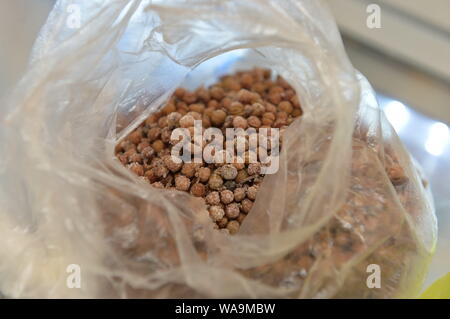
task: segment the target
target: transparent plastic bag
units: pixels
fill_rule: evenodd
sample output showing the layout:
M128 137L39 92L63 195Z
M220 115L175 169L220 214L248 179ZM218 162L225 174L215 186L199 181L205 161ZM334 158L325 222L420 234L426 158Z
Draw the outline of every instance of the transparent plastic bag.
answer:
M0 160L0 229L3 241L0 250L0 291L7 297L200 297L284 297L303 298L362 297L383 298L416 296L436 241L436 222L432 202L410 157L380 111L370 85L349 63L333 18L321 1L220 0L176 1L75 1L59 0L53 10L36 43L29 69L2 111L0 138L3 154ZM161 107L178 85L192 87L209 82L236 69L247 69L255 65L269 67L292 85L299 96L304 114L287 129L278 172L265 177L253 209L236 235L229 236L213 229L205 207L196 199L184 193L154 189L139 180L114 158L114 146L150 114ZM378 264L381 270L381 289L370 289L367 285L369 264ZM81 288L68 288L68 267L74 264L81 270ZM397 186L390 173L400 167L407 181ZM73 4L80 11L80 29L66 22L73 16Z

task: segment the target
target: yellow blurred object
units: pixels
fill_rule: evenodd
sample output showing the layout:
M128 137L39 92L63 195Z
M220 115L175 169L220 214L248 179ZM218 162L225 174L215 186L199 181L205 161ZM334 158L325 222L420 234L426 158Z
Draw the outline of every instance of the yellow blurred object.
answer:
M425 290L425 291L420 297L420 298L425 299L450 299L450 271L449 273L436 281L429 287Z

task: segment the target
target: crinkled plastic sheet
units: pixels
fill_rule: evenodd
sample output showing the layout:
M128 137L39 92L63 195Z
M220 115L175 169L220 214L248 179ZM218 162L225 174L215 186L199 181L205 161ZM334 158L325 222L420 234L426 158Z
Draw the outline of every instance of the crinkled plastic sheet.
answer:
M36 43L28 72L2 110L0 133L2 152L0 160L0 291L8 297L322 297L412 297L419 290L436 239L436 224L433 206L408 153L380 112L370 85L349 63L333 18L320 1L221 0L109 1L59 0L53 10ZM253 210L234 237L213 230L205 206L187 194L154 189L140 181L114 159L114 144L166 101L176 87L182 84L190 87L211 82L222 74L255 65L266 66L284 77L297 91L305 114L287 129L278 172L265 178ZM409 179L406 185L394 188L385 171L394 163L400 163ZM379 263L382 273L381 289L366 288L367 264ZM69 289L66 283L70 263L81 266L81 289ZM81 29L71 29L67 23L69 4L79 6L81 15ZM353 240L351 252L339 250L337 229ZM308 257L309 265L302 263Z

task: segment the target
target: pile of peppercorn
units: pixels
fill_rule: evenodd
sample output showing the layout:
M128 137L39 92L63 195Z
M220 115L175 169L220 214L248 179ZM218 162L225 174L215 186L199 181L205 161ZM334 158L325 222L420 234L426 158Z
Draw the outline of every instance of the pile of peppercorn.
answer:
M151 114L144 122L117 145L115 154L121 163L154 187L189 192L193 195L204 199L211 217L217 228L226 228L232 235L238 231L241 223L251 210L264 176L261 172L261 164L249 161L251 151L247 148L242 162L208 164L204 161L200 163L178 163L172 160L171 151L175 141L171 139L173 130L177 128L187 128L193 135L194 121L201 120L204 128L215 127L220 129L225 133L225 128L256 128L278 128L282 138L282 133L293 120L301 115L302 111L296 94L292 87L280 76L272 78L270 70L256 68L250 71L242 71L222 77L220 81L207 88L201 87L192 92L179 87L160 112Z

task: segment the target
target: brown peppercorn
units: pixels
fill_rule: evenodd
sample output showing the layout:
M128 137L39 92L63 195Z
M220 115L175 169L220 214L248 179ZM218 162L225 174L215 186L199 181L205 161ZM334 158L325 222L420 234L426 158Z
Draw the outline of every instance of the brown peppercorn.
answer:
M278 106L280 110L288 114L291 114L293 110L293 108L292 104L288 101L281 101Z
M128 158L132 156L137 153L137 149L135 145L133 143L134 147L133 148L129 148L127 151L122 154L128 157Z
M222 220L224 218L225 214L224 210L219 206L211 206L209 209L209 214L213 221L218 222ZM224 225L223 227L225 227Z
M186 176L190 178L191 178L195 175L197 164L195 163L184 163L182 167L181 173Z
M247 171L244 169L240 170L239 170L237 175L235 179L236 183L240 184L245 182L245 180L249 177Z
M230 204L234 199L234 195L232 191L228 190L224 190L220 192L220 196L222 203L226 204Z
M227 115L226 112L220 109L214 111L211 116L211 120L212 124L218 127L220 127L224 122Z
M162 110L162 114L163 112L166 116L167 115L171 113L176 111L176 107L174 101L172 100L170 101L166 104Z
M252 103L257 101L259 95L256 93L245 89L241 89L238 93L237 96L238 100L243 103L247 104L248 103Z
M224 96L224 90L221 88L216 86L212 88L211 87L210 94L213 99L220 101Z
M188 106L185 102L181 101L180 101L178 102L177 103L177 110L181 115L185 115L189 110Z
M268 117L263 117L261 123L262 121L262 127L271 127L274 122L274 120L273 120Z
M189 115L193 117L195 121L196 120L201 120L202 118L202 114L198 112L192 111L189 112L185 115Z
M269 101L274 104L278 104L282 101L282 97L280 93L270 93L268 97Z
M177 127L182 116L180 113L176 112L173 112L167 115L167 125L170 129L171 128Z
M225 119L224 123L223 124L223 128L231 128L233 126L233 122L234 118L232 115L228 115Z
M164 128L167 127L168 123L167 122L167 118L168 117L165 116L161 117L158 121L158 125L160 128Z
M219 205L220 203L220 196L218 192L216 191L214 191L210 193L206 196L206 203L210 205Z
M253 109L252 105L248 104L247 103L244 107L244 111L242 115L247 118L247 117L251 115L253 111Z
M141 142L137 145L137 148L136 148L138 152L142 152L146 147L150 146L149 141L147 138L143 138Z
M238 202L242 201L246 196L246 192L244 188L240 187L234 190L234 200Z
M288 120L286 119L278 119L271 125L276 128L280 128L284 126L288 125Z
M398 186L403 184L407 182L408 181L408 177L406 176L402 167L399 166L401 165L396 164L394 165L388 169L388 175L393 185Z
M266 103L265 106L266 113L276 113L277 111L277 110L276 106L270 103Z
M179 171L183 165L183 164L181 161L178 163L173 160L171 155L167 155L163 157L164 164L172 173Z
M223 181L221 177L217 174L213 173L209 179L208 184L211 189L217 190L223 185Z
M215 109L218 108L220 104L219 103L217 100L210 100L207 105L208 109L209 108Z
M199 99L206 103L210 101L211 97L209 90L208 90L203 87L201 87L196 90L196 94Z
M145 124L149 126L156 123L158 118L157 114L152 114L145 120Z
M222 81L222 85L226 90L237 91L242 88L239 82L235 77L231 76L226 76Z
M226 227L228 223L228 219L227 217L223 217L223 218L218 221L217 220L217 224L220 228L224 228Z
M201 113L203 113L205 109L205 105L201 103L195 103L190 105L189 104L189 109L194 112Z
M147 177L150 183L154 183L154 182L158 181L159 178L156 175L153 169L148 169L150 170L145 171L144 176Z
M261 170L261 166L260 163L251 163L248 165L247 172L250 176L253 175L260 174Z
M179 123L180 127L185 128L191 127L194 126L194 120L195 122L194 116L186 114L188 115L184 115L179 121Z
M154 128L150 128L147 133L147 136L150 142L152 142L156 140L160 137L161 132L161 128L157 127L152 127Z
M240 80L241 84L244 88L249 89L251 88L254 82L254 80L250 73L245 73L241 76Z
M247 120L241 116L235 116L232 123L234 128L239 128L246 129L248 126Z
M132 143L136 145L140 143L142 138L142 130L138 129L139 130L134 131L128 136L128 140L132 142Z
M242 103L238 102L234 102L229 106L228 110L230 114L235 115L243 115L244 111L244 107Z
M274 85L270 88L269 93L269 94L280 93L280 94L284 92L284 88L280 86L276 85Z
M161 132L161 140L165 143L169 143L171 138L172 130L170 128L166 127L164 127Z
M124 165L128 164L128 156L127 156L123 154L118 154L117 156L120 162Z
M230 203L232 204L228 204L225 208L225 211L227 218L232 219L238 218L240 210L238 204L236 203Z
M253 201L252 201L248 199L243 199L245 200L242 200L241 204L241 208L243 212L248 214L252 208L253 204Z
M294 109L292 113L290 114L294 117L297 117L302 115L302 110L300 109L296 109L298 108Z
M284 96L285 100L289 100L293 97L295 96L295 91L291 88L286 88L285 93L284 91Z
M287 120L288 118L288 114L286 112L282 111L278 111L276 114L276 120Z
M197 173L197 175L200 181L204 183L208 181L210 177L211 173L211 172L210 168L206 167L200 167Z
M202 197L204 196L206 192L206 186L200 183L196 183L191 186L191 190L190 190L193 195L197 197Z
M258 117L254 116L250 116L247 120L247 122L250 127L259 128L261 125L261 121Z
M230 220L232 221L229 221L226 227L230 233L231 234L233 234L237 233L240 227L240 226L239 222L235 220Z
M161 165L156 165L156 166L152 168L152 170L154 174L157 178L165 178L167 175L169 171L168 170L165 166Z
M186 91L183 96L182 99L185 103L190 104L195 103L197 99L197 97L195 93Z
M164 142L161 140L157 140L152 143L152 147L155 152L160 152L164 147Z
M262 121L267 120L273 122L276 118L275 114L271 112L265 112L262 117Z
M152 159L150 165L152 166L150 167L163 166L163 161L160 157L156 157Z
M161 158L167 155L170 155L171 152L170 151L168 148L165 148L161 150L158 154Z
M135 162L130 164L129 163L128 167L132 172L139 176L145 175L144 174L144 170L142 165L138 163Z
M137 153L137 152L136 148L131 148L129 149L125 152L122 154L128 158L128 161L130 157Z
M174 93L174 94L176 97L181 99L185 93L186 91L185 89L180 87L181 88L177 88Z
M189 189L190 185L190 179L184 176L180 175L175 178L175 185L176 189L182 191L186 191Z
M235 187L236 189L236 185L235 181L231 180L229 180L225 182L224 185L225 188L231 191L234 191Z
M260 94L264 94L266 89L266 84L261 82L257 82L252 85L251 90Z
M220 104L222 108L226 109L227 110L229 109L233 101L230 97L226 97L222 99Z
M254 185L250 187L247 190L247 197L251 200L255 200L256 198L256 197L258 190L258 186Z
M235 166L231 165L232 164L228 164L223 166L219 169L221 177L226 180L234 180L236 177L238 173L238 171Z
M205 110L203 114L209 116L207 117L211 118L212 114L216 109L214 107L210 107L208 106Z
M251 106L251 115L259 117L263 115L265 112L265 107L260 103L253 103Z
M128 151L129 149L133 149L137 146L129 141L130 140L124 139L126 140L122 140L120 143L117 151L123 150L124 151Z
M299 108L300 110L301 106L297 95L293 96L290 100L290 101L295 108Z
M209 116L205 114L204 114L202 118L202 125L204 128L208 128L211 127L211 121L210 116Z

